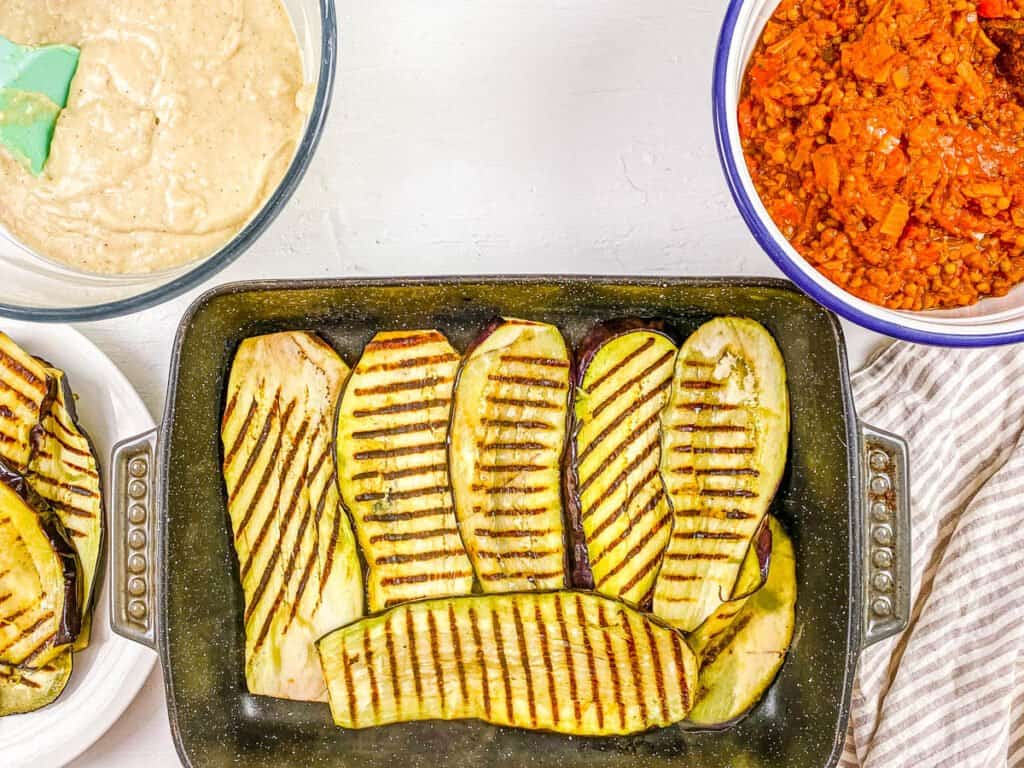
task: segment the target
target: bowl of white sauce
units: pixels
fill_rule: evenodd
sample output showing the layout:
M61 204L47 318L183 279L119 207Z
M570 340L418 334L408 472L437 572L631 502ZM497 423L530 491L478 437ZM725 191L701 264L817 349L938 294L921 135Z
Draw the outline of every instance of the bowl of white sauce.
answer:
M82 54L66 107L59 118L44 173L36 177L17 159L0 146L0 315L36 321L68 322L99 319L135 312L167 300L205 281L244 253L286 205L308 167L321 137L331 98L337 58L335 0L177 0L171 4L131 0L5 0L0 5L0 34L25 46L62 43L78 46Z

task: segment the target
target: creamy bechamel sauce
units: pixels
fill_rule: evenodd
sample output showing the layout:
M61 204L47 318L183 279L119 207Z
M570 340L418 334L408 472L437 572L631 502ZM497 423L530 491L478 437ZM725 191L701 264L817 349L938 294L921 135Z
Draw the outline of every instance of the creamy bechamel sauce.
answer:
M211 254L232 238L259 209L284 176L305 124L307 95L296 34L281 0L0 0L0 34L21 44L67 43L81 47L81 58L67 106L58 121L49 161L42 176L36 177L0 146L0 223L36 252L76 268L101 273L141 273L171 268Z

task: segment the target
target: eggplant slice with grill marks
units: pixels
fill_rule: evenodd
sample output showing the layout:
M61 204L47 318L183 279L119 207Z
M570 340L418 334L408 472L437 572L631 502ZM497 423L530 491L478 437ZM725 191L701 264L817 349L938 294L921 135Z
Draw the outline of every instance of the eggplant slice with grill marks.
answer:
M339 409L337 435L338 469L343 500L353 519L361 550L368 567L368 608L372 613L409 600L467 594L473 590L473 571L458 531L452 502L446 453L453 387L460 358L443 334L435 330L380 332L367 345L346 386Z
M28 713L42 708L54 702L64 690L70 678L73 664L71 652L66 651L39 668L23 668L0 664L0 717Z
M335 723L351 729L415 720L476 718L499 725L591 736L634 733L680 721L688 714L696 678L696 659L680 634L665 624L622 603L591 592L559 591L459 597L409 603L337 630L319 642Z
M81 623L81 582L77 556L58 517L28 486L23 478L4 468L0 470L0 664L15 666L44 666L68 650L79 634Z
M484 593L563 588L566 581L566 554L563 529L560 475L567 425L570 363L565 341L554 325L507 318L491 324L467 354L458 375L449 444L449 462L458 527Z
M103 550L104 532L104 513L99 469L95 453L88 437L78 424L73 395L63 371L48 366L47 372L55 384L55 397L35 433L33 449L26 474L30 486L54 509L68 533L77 553L82 571L82 629L73 649L78 652L88 646L91 626L91 610L97 589L97 575Z
M792 639L795 620L796 584L795 559L792 543L775 517L770 517L772 551L768 577L763 587L752 595L727 630L705 644L694 644L694 650L700 659L700 680L697 701L688 719L695 724L709 726L728 724L744 714L757 703L772 683L783 663Z
M707 322L685 341L678 355L670 402L663 413L661 471L675 516L673 532L655 587L653 612L685 632L694 631L727 599L733 589L746 552L763 519L783 473L787 452L789 417L784 363L772 336L760 324L748 319L724 317Z
M45 365L20 348L9 336L0 331L0 459L11 469L17 472L25 472L32 454L34 436L55 395L55 388Z
M335 412L348 369L337 353L318 337L301 331L248 338L240 345L231 370L222 428L225 476L229 509L245 598L246 680L251 693L297 700L326 700L326 689L315 646L315 638L362 615L363 583L355 540L338 493L332 437Z
M605 327L597 327L581 345L583 363L577 373L571 459L567 464L567 498L574 531L579 530L585 542L585 553L574 548L575 562L574 576L592 579L593 587L603 593L640 606L649 605L655 579L672 530L672 516L660 474L660 414L668 400L677 349L672 340L658 330L635 329L609 336ZM581 568L585 556L587 569Z

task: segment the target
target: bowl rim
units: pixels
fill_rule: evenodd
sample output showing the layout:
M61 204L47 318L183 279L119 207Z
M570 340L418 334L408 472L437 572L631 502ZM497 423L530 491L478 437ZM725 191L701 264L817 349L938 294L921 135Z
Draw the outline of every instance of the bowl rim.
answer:
M1002 332L973 333L967 328L961 333L918 329L866 312L820 286L797 265L781 246L759 213L744 183L737 161L737 153L729 133L730 120L733 116L726 97L729 60L734 48L736 27L741 12L751 0L729 0L715 51L712 80L712 106L715 140L720 162L732 197L751 234L780 270L803 291L824 307L869 330L912 342L951 347L978 347L1017 343L1024 340L1024 329Z
M252 246L286 206L309 167L321 139L330 109L337 67L338 51L338 35L335 0L319 0L322 28L322 51L317 88L306 128L288 170L275 190L252 219L223 247L188 271L164 284L133 296L88 306L53 308L19 306L0 301L0 316L36 322L76 322L101 320L134 313L168 301L200 285L234 262Z

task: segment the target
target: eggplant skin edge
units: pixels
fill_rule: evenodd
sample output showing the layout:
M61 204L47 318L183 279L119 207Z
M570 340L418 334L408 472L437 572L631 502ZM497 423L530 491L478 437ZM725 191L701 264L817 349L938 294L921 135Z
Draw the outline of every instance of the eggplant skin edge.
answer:
M66 651L40 669L21 669L7 665L0 664L0 718L7 716L32 713L55 703L65 691L73 670L73 653ZM32 676L32 685L27 685L23 682L24 676Z
M578 433L581 425L576 415L575 403L590 364L604 346L633 332L648 332L661 335L678 347L678 341L670 331L666 322L655 318L628 317L601 322L592 327L579 343L573 356L573 365L571 377L571 401L569 411L569 426L563 473L568 545L570 587L582 589L595 589L593 572L590 563L586 537L582 523L582 504L579 492L578 457ZM640 608L649 609L649 601Z

